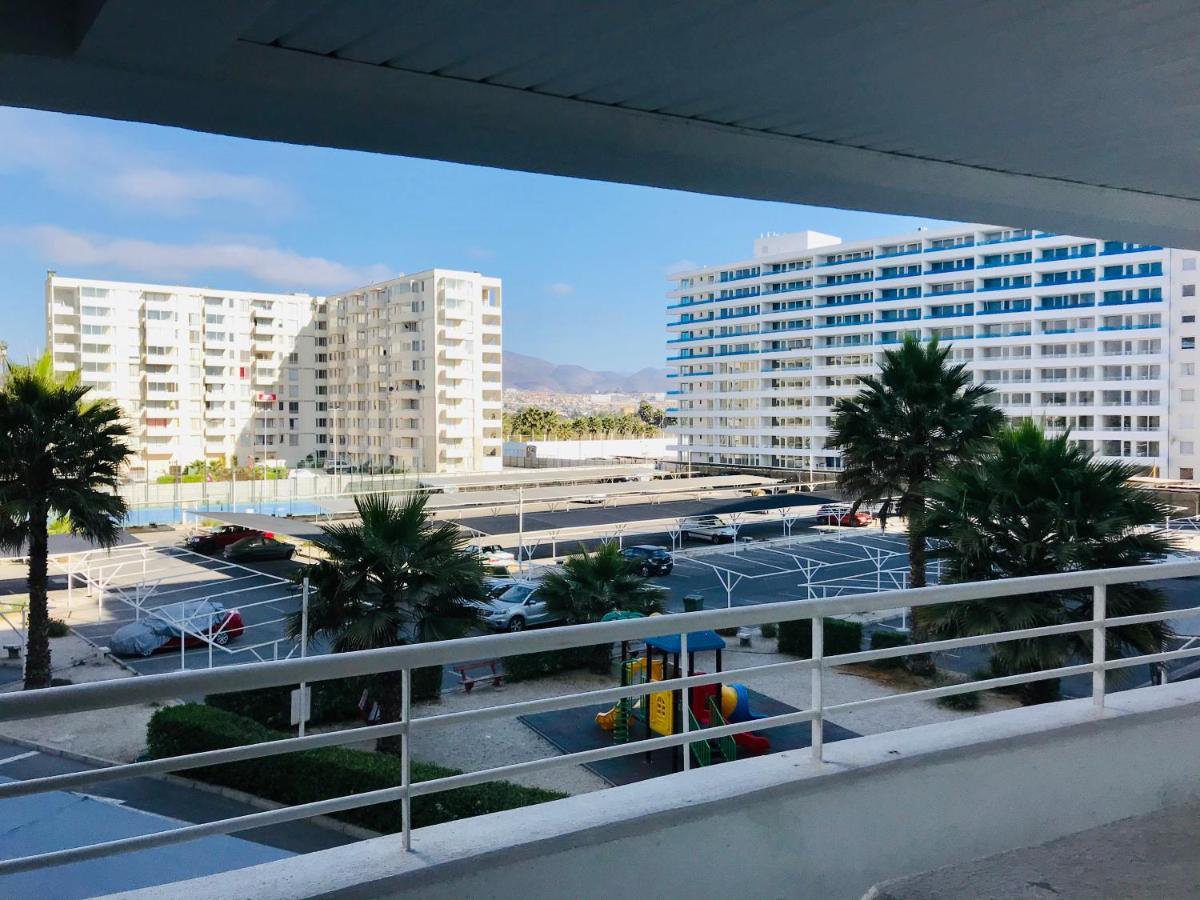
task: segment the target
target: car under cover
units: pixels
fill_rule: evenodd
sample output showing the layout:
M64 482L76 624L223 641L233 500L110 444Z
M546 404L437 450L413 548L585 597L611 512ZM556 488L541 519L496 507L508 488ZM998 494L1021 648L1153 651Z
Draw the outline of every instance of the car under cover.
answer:
M117 629L110 638L110 650L117 655L136 656L149 655L173 638L181 636L180 622L188 624L190 634L206 633L210 620L214 628L219 626L227 614L223 603L207 600L196 600L160 607L138 621L127 624Z

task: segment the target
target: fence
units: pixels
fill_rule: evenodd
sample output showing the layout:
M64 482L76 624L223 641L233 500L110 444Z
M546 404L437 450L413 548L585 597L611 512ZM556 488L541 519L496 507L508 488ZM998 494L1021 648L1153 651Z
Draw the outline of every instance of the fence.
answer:
M1 784L0 798L71 789L138 776L161 774L391 736L401 737L403 782L397 786L0 862L0 874L24 871L324 815L389 801L401 801L403 847L413 846L408 804L417 797L547 769L690 745L705 740L801 722L811 722L813 760L823 759L823 724L830 714L867 707L924 700L1084 674L1092 675L1092 700L1099 715L1106 704L1106 672L1200 656L1200 647L1108 660L1105 640L1108 628L1200 615L1200 607L1112 618L1106 612L1109 585L1200 576L1200 560L965 584L809 601L795 601L488 636L267 663L102 682L0 696L0 721L50 716L193 696L399 671L403 680L401 721ZM595 690L455 712L415 716L410 702L413 668L679 634L681 659L687 659L688 634L698 630L757 625L795 620L812 621L812 657L735 669L740 679L766 672L810 672L810 708L692 732L684 715L679 733L412 783L409 735L451 725L612 702L645 694L646 685ZM1083 588L1092 592L1091 620L829 656L824 654L822 618L867 610L946 604ZM829 667L1072 633L1087 633L1091 636L1092 660L1039 671L833 704L825 703L822 678ZM729 674L676 674L654 687L678 692L686 710L691 687L722 682ZM682 752L684 771L691 767L691 752Z

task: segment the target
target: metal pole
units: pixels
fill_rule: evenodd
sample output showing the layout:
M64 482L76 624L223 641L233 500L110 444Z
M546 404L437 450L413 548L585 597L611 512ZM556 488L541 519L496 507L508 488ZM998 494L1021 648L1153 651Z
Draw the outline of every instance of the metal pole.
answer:
M210 610L208 614L208 665L209 670L213 667L213 650L214 640L213 627L214 623L213 618L213 612Z
M814 714L811 724L811 749L813 761L822 762L823 755L823 617L817 616L812 619L811 656L814 665L811 671L811 708Z
M682 691L681 717L681 733L686 737L690 730L690 687L685 686ZM688 636L686 632L680 634L680 663L685 677L691 674L688 664ZM690 752L690 746L686 741L681 747L683 755L683 771L689 771L691 767Z
M186 620L184 616L184 611L183 604L181 604L179 625L180 635L180 670L186 670Z
M401 722L406 726L401 736L402 793L402 844L405 851L411 851L411 800L410 796L411 770L410 736L408 730L411 720L411 669L402 669L402 699Z
M301 660L307 657L307 640L310 584L308 576L305 576L302 583L302 605L300 654ZM304 681L299 684L300 696L300 710L298 729L298 737L304 737L306 728L305 715L305 694L308 686Z
M518 570L523 573L524 569L523 534L523 487L518 486L518 532L519 536L518 545Z
M1106 628L1103 623L1106 617L1107 585L1097 583L1093 588L1093 627L1092 631L1093 655L1093 665L1102 667L1106 660ZM1106 673L1103 668L1097 668L1092 674L1092 693L1093 703L1097 710L1103 709L1105 698L1105 683Z

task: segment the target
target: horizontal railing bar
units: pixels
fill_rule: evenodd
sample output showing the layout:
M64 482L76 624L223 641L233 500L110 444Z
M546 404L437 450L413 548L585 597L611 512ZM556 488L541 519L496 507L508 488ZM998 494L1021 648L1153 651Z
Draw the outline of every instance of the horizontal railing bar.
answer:
M731 676L743 677L769 671L796 669L810 669L814 667L812 660L791 660L752 667L667 679L634 685L567 694L551 697L413 718L412 723L414 733L430 728L461 724L467 722L505 718L526 714L571 708L689 687L727 682Z
M319 748L360 742L403 734L409 727L402 723L389 723L380 725L365 726L318 734L169 757L17 781L0 783L0 800L55 790L66 790L133 778L159 775L223 763L236 762Z
M335 813L401 799L405 791L404 787L394 787L302 804L159 832L41 854L0 861L0 875L8 874L173 844L217 834L229 834L304 818ZM408 789L411 798L494 780L505 775L647 752L750 731L764 730L813 719L815 711L806 710L705 729L701 738L699 732L664 736L520 763L413 784Z
M752 731L762 731L811 720L817 716L814 710L799 710L769 717L696 730L690 732L633 741L623 744L543 758L415 783L412 787L412 797L435 794L443 791L485 783L495 780L567 765L582 765L592 762L661 749L665 749Z
M496 634L431 643L275 661L255 666L173 673L60 687L42 691L10 693L0 696L0 721L44 716L204 693L208 694L317 681L450 663L467 659L486 658L675 634L684 631L758 624L860 612L1084 588L1097 585L1200 576L1200 561L1189 561L889 591L822 600L801 600L571 626L512 634Z
M1134 657L1126 657L1105 662L1105 669L1119 669L1128 668L1143 664L1150 664L1200 656L1200 647L1195 647L1184 649L1142 655Z
M1020 639L1029 639L1075 632L1091 631L1095 623L1088 619L1084 622L1076 622L1005 632L1000 632L900 646L892 648L883 648L825 657L821 660L825 667L829 667L901 657L911 655L931 653Z
M1032 682L1089 673L1098 669L1093 663L1071 666L969 682L870 698L825 706L823 712L826 717L835 712L842 712L914 700L935 699L942 696L1001 688Z
M1105 627L1118 627L1124 625L1140 624L1177 618L1186 618L1200 615L1200 606L1171 610L1117 617L1109 617L1104 620Z

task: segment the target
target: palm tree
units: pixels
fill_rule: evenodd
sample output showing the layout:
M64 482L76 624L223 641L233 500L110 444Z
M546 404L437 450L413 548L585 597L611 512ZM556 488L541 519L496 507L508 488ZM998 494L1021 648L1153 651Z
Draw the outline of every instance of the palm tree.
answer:
M49 687L52 673L48 629L48 528L52 518L70 533L104 546L115 544L127 507L117 492L119 472L130 452L121 439L130 434L119 409L108 400L89 400L90 387L81 384L77 371L56 378L50 354L29 365L8 365L8 377L0 393L0 437L5 445L0 455L0 545L15 552L27 547L29 604L24 688L31 689Z
M312 541L325 557L299 573L310 581L309 634L327 638L334 652L372 649L460 637L479 621L480 609L474 602L484 597L484 571L478 557L467 549L467 536L452 523L432 521L426 510L426 497L415 494L400 502L378 495L354 498L360 521L322 526L322 536ZM401 673L382 673L376 677L382 722L398 722L402 709ZM380 740L380 749L397 752L401 743L398 737ZM289 631L292 637L300 635L300 613L289 618Z
M925 532L935 542L933 555L944 560L944 581L974 581L1145 564L1171 549L1171 541L1148 527L1164 521L1168 509L1147 493L1132 488L1127 481L1136 471L1120 463L1096 461L1065 434L1048 438L1039 426L1029 421L1000 430L982 457L950 467L931 492ZM1091 590L1055 592L926 607L926 627L937 637L955 637L1090 620L1093 611ZM993 644L991 669L998 676L1058 667L1090 655L1090 633L1071 634ZM1162 651L1172 635L1165 621L1107 628L1108 658ZM1111 585L1106 595L1108 616L1124 616L1163 611L1166 602L1161 592L1143 584ZM1058 698L1057 680L1031 683L1021 692L1031 702Z
M968 459L1004 420L1002 412L987 401L993 390L973 383L963 364L947 364L950 348L941 346L936 338L923 345L910 335L898 349L887 351L878 376L864 376L858 395L838 401L831 425L831 443L842 451L843 467L837 478L840 488L857 503L882 502L908 521L909 585L917 589L926 585L926 544L920 516L936 472L945 465ZM913 609L913 638L923 640L920 608Z
M539 584L538 593L545 601L548 609L571 624L597 622L607 613L616 609L647 615L663 611L663 592L637 573L632 563L622 555L616 544L609 542L590 554L586 550L569 556L560 567L547 573Z

